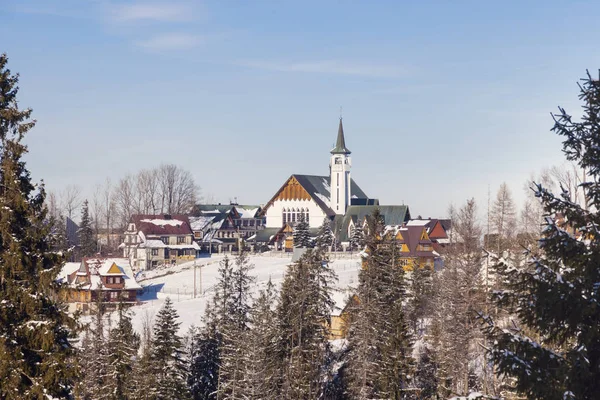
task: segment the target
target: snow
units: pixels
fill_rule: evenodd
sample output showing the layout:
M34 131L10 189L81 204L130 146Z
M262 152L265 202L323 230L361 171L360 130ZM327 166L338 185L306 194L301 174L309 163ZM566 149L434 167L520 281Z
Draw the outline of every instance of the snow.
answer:
M183 224L183 221L172 219L164 220L166 219L142 219L141 222L155 224L153 225L164 226L168 225L171 226L179 226Z
M430 220L410 220L409 222L408 220L407 226L424 226L431 222Z
M258 211L258 208L247 209L243 208L236 208L242 219L250 219L254 218Z
M138 278L143 286L147 288L143 295L137 298L144 303L131 308L134 313L133 322L134 328L140 332L145 318L154 318L162 306L166 298L170 297L180 318L180 334L185 334L191 325L201 325L206 303L211 300L214 293L214 287L218 280L218 263L223 259L223 255L213 255L213 258L196 259L196 298L194 298L194 261L169 268L163 268L159 270L148 271ZM254 266L250 273L257 278L251 293L256 297L260 289L265 289L269 278L276 288L280 288L287 265L291 263L290 256L278 254L276 255L250 255L249 260ZM347 290L349 286L356 286L358 282L358 272L360 268L360 259L356 254L351 258L331 260L330 265L337 274L339 279L335 286L340 292L334 292L334 297Z
M325 196L320 193L316 192L315 195L317 197L327 205L331 204L330 203L330 199L329 198Z
M322 182L324 187L327 192L331 193L331 189L329 181L327 179L323 178Z

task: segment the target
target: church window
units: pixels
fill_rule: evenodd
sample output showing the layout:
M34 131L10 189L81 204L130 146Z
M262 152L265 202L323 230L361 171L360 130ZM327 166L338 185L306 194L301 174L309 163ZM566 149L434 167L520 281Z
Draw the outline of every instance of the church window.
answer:
M335 164L341 164L341 158L337 157L335 160Z
M336 185L339 186L339 173L337 173L336 176ZM338 198L339 200L339 197Z
M308 208L305 213L305 220L308 224L309 220L309 215Z
M293 210L291 216L292 214L292 218L291 222L294 223L296 222L296 210Z
M286 216L287 217L286 211L284 208L282 215L282 225L285 225L287 221L287 220Z

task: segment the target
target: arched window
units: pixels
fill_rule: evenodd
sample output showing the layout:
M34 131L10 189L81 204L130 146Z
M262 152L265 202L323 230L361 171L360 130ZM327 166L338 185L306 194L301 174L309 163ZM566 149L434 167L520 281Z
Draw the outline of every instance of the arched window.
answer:
M296 209L292 209L292 213L291 214L292 218L291 222L294 223L296 222L297 213Z
M285 225L287 221L287 217L286 210L285 207L282 212L282 225Z
M291 223L292 219L291 216L292 214L290 209L288 207L287 212L287 222L288 224Z

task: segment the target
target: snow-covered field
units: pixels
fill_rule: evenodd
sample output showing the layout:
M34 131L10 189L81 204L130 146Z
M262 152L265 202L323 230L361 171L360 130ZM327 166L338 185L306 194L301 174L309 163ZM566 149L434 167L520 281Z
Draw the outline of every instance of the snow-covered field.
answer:
M180 317L180 334L184 334L191 325L201 325L206 303L211 300L214 293L214 286L218 280L218 266L223 257L219 255L210 258L196 259L196 295L194 299L194 261L167 269L155 270L146 274L147 278L138 283L147 288L147 292L140 299L145 303L132 308L133 314L133 325L136 330L141 331L144 320L148 318L153 319L167 297L171 298ZM270 278L276 287L280 287L287 265L291 263L291 257L284 257L278 256L249 256L250 262L254 267L250 273L257 278L252 293L257 294L260 289L264 288ZM333 298L341 308L347 294L346 290L349 286L356 287L358 280L358 273L360 266L358 255L351 258L332 260L330 264L338 276L339 281L335 285L337 290Z

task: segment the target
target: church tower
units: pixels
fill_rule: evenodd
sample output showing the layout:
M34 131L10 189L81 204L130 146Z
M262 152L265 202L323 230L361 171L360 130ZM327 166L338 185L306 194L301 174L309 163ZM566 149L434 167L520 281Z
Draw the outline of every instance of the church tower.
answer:
M346 148L342 122L342 118L340 118L336 146L331 150L330 167L330 181L331 195L330 206L336 214L344 215L347 207L351 204L351 182L350 171L351 167L350 150Z

